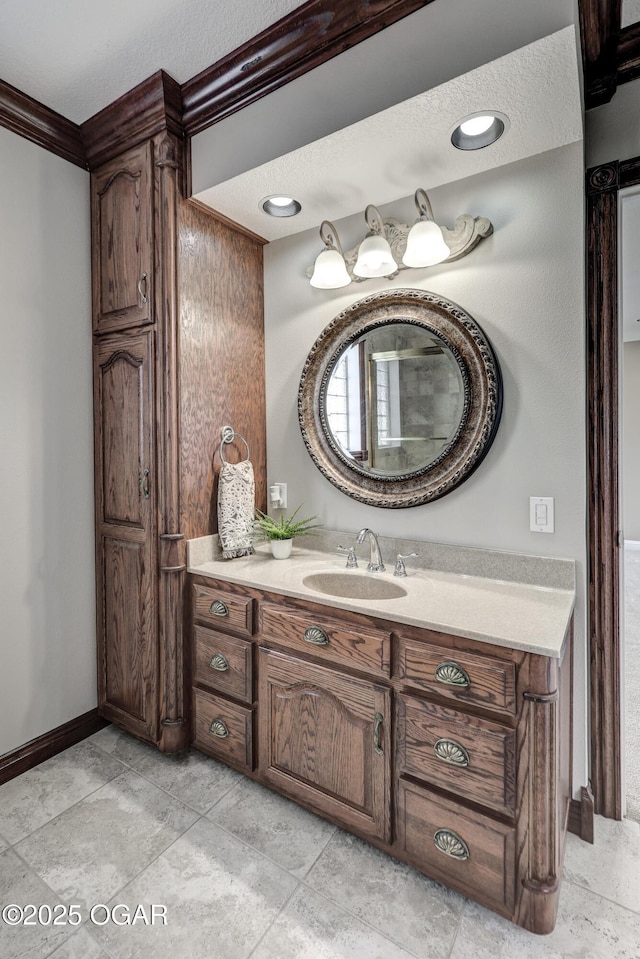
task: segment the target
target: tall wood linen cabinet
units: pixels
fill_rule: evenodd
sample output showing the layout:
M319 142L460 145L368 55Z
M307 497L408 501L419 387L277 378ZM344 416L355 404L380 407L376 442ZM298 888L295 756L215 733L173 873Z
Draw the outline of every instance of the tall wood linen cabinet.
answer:
M185 142L166 128L93 167L91 176L98 668L99 710L103 716L169 753L184 748L190 743L189 681L185 644L186 539L215 532L218 458L221 427L228 423L247 438L256 475L258 506L266 504L262 241L182 198Z

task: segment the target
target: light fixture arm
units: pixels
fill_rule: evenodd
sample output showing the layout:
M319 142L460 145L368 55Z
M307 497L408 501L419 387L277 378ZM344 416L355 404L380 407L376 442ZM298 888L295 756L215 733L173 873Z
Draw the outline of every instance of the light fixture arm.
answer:
M375 205L369 204L365 210L365 221L370 232L369 234L378 235L384 238L385 236L384 221L379 211Z
M432 220L434 220L433 212L431 204L427 194L422 188L417 188L415 195L415 203L421 218Z
M331 221L323 220L320 226L319 234L323 242L328 249L335 249L343 256L343 251L336 228Z

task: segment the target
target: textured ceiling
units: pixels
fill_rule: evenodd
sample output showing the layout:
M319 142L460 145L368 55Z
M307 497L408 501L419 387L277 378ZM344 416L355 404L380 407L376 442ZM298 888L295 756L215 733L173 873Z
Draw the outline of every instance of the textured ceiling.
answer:
M198 199L271 241L318 226L323 219L335 220L364 210L367 203L381 205L413 194L418 185L427 190L582 139L582 117L575 29L570 26L428 91L199 193ZM499 111L510 119L508 130L498 142L484 149L471 152L457 151L450 143L451 130L463 116L487 109ZM302 212L293 218L271 218L260 211L259 199L277 192L285 192L302 202Z
M299 0L148 0L68 0L0 0L0 78L76 123L81 123L161 68L182 84L299 6Z
M338 219L363 210L368 201L381 205L412 194L418 185L427 189L573 141L582 137L578 66L573 23L575 0L438 0L193 139L194 181L200 200L269 240L317 227L323 218ZM79 124L161 68L182 84L301 5L295 0L100 0L0 0L0 78ZM464 115L483 109L499 110L510 118L509 132L496 145L473 153L458 153L449 142L452 126ZM303 203L300 217L274 220L258 210L260 198L276 192L290 192ZM222 154L226 154L226 173L214 169ZM337 87L328 80L340 77Z

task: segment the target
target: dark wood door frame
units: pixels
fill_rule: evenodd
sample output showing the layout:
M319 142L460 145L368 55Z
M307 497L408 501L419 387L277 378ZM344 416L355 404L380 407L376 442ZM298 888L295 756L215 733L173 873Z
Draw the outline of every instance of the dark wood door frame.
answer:
M618 196L620 189L640 183L640 157L625 161L614 161L588 170L586 181L587 208L587 320L588 408L589 604L591 743L591 778L596 813L615 819L621 819L624 799L622 791L622 752L620 710L621 675L620 662L621 645L620 620L621 585L620 580L620 552L622 541L620 509L619 405Z

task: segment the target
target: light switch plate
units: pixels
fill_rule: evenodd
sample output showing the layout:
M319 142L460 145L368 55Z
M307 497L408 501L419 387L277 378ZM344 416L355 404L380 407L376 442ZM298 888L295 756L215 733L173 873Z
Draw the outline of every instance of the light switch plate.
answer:
M537 532L550 533L554 533L554 498L550 497L530 497L530 531Z

